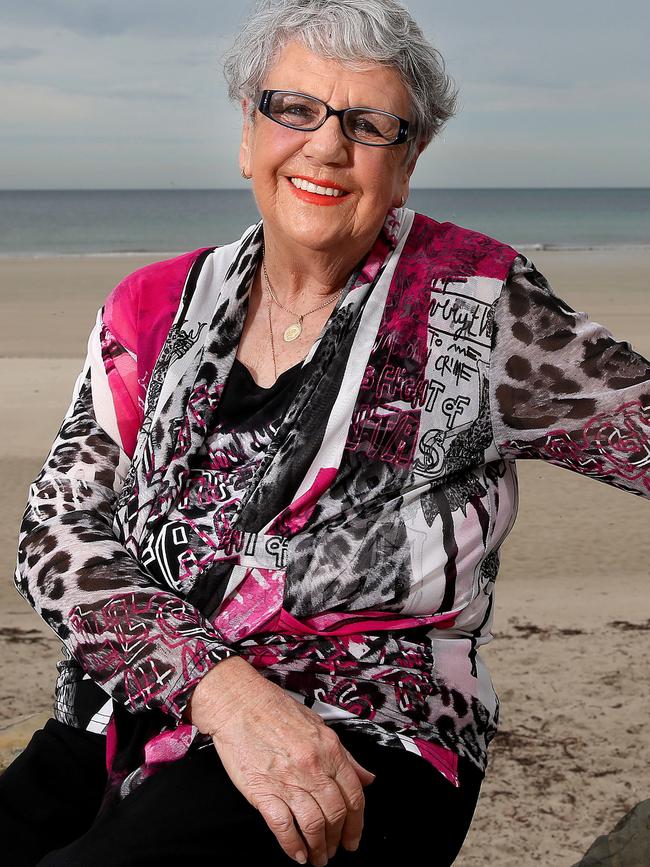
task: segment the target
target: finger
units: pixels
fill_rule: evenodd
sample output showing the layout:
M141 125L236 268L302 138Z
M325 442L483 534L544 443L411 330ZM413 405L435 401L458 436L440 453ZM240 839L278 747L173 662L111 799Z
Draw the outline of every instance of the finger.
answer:
M255 805L269 828L275 836L284 852L291 858L298 861L298 854L302 852L307 857L307 846L298 831L294 822L294 817L290 808L280 797L270 794L260 799Z
M304 839L303 847L307 844L310 860L315 864L324 864L328 857L326 833L326 820L320 805L310 793L301 788L293 787L283 790L282 797L290 808L297 826Z
M318 804L325 818L326 824L325 832L327 855L331 858L336 852L341 840L342 831L347 815L347 804L338 784L333 778L328 776L324 778L321 783L315 782L312 785L311 795Z
M347 760L338 769L335 779L346 802L347 812L341 835L341 843L347 850L354 850L358 847L364 823L365 796L357 772L354 767L356 763L348 751L344 749ZM360 770L365 770L359 765Z
M362 785L367 785L374 781L377 775L363 767L346 749L345 751L347 756L354 769L358 775Z

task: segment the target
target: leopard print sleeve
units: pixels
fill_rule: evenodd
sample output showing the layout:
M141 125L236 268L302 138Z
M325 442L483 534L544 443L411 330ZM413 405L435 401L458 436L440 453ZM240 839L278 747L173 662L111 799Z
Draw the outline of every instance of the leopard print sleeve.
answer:
M520 254L515 260L495 307L490 376L491 414L497 449L506 458L539 458L650 499L650 362L633 350L629 343L616 341L609 331L557 298L548 282L528 258Z
M117 405L118 396L130 407L128 377L123 381L120 370L128 372L133 355L110 333L102 319L103 307L89 338L87 359L73 389L72 401L40 473L31 485L20 528L14 581L19 592L54 631L80 666L111 698L135 712L156 708L181 720L194 687L213 665L236 653L225 644L219 632L191 604L156 585L152 577L115 538L112 529L112 510L130 462L120 435L126 423L124 408Z

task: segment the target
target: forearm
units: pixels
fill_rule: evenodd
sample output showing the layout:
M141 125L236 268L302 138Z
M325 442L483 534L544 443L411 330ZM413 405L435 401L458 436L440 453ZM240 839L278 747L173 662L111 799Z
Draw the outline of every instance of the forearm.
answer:
M624 341L617 341L606 328L592 321L555 296L546 280L525 257L517 258L496 306L490 379L492 416L496 445L502 455L517 458L539 458L650 499L650 363Z
M84 368L78 391L42 469L30 489L19 532L18 554L14 581L19 592L55 632L82 667L112 698L136 712L154 707L180 719L191 690L212 667L234 653L223 641L219 632L193 606L159 586L112 534L113 507L122 482L117 468L125 463L121 446L106 433L96 417L89 368Z
M15 582L20 593L54 630L84 670L116 700L136 711L155 707L179 717L192 687L218 662L235 653L223 641L219 633L195 608L176 596L153 584L152 580L114 538L98 513L77 512L39 524L21 535Z

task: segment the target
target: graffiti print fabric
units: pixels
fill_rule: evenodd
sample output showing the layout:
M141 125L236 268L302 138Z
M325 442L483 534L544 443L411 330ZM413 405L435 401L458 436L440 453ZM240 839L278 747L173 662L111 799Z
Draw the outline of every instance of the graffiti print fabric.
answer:
M293 397L281 421L235 484L216 454L226 446L229 466L245 467L252 440L229 438L219 427L219 404L241 336L250 285L262 251L262 223L229 247L199 251L140 270L117 286L100 312L66 419L30 495L20 532L16 585L64 642L55 709L63 721L106 732L114 790L122 797L160 765L208 742L182 719L192 689L211 666L235 653L323 715L380 741L421 755L455 781L454 758L460 754L483 772L498 722L498 700L478 649L492 639L493 596L500 546L514 523L517 499L515 458L539 457L645 496L650 496L650 365L629 347L558 300L530 260L495 239L403 209L390 212L374 248L356 270L300 368ZM204 542L186 545L182 531L170 544L169 530L206 459L215 477L195 532ZM100 686L96 718L77 718L73 697L85 678ZM181 560L182 570L168 571L170 551Z

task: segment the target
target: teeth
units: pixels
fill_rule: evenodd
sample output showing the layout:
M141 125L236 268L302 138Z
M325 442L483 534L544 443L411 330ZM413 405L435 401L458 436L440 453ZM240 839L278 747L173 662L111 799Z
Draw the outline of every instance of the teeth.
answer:
M344 191L332 188L319 186L300 178L290 178L292 184L299 189L322 195L337 197L342 196Z

